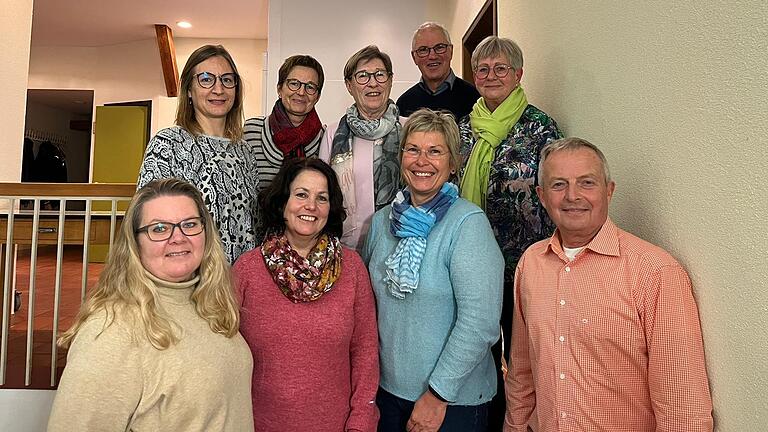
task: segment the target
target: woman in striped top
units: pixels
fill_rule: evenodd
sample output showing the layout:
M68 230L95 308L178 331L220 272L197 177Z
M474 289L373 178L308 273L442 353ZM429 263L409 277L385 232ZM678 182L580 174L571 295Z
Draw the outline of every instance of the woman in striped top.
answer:
M259 179L259 189L263 190L270 184L285 160L294 157L314 157L318 155L321 140L324 130L314 107L319 99L324 80L323 68L316 59L307 55L295 55L286 59L279 70L277 88L278 98L269 117L257 117L249 119L245 122L244 131L246 141L253 149L257 163Z

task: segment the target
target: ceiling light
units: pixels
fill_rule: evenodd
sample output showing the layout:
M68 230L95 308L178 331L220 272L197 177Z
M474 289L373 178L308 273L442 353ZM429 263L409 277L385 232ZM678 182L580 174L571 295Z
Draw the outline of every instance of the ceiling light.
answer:
M190 28L192 27L191 23L190 23L186 21L180 21L176 23L178 27L183 28Z

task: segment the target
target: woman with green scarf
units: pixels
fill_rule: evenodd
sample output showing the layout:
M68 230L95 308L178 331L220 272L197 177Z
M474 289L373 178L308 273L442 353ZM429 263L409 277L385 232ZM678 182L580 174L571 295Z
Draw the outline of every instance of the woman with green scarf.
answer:
M554 226L540 203L535 191L540 149L548 142L563 137L555 121L546 114L528 102L520 81L523 74L523 55L518 45L510 39L490 36L482 41L473 52L471 59L475 85L481 95L470 114L462 119L459 124L461 139L460 151L463 161L461 196L485 210L505 260L505 283L501 322L504 347L510 346L514 272L519 258L528 246L552 234ZM501 429L505 404L502 384L490 408L489 419L489 431ZM494 355L500 370L502 347L497 343Z

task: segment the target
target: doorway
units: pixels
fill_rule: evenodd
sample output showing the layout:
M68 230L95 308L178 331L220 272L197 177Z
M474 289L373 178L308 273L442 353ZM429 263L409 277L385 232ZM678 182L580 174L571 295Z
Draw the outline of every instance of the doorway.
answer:
M462 60L462 78L470 82L474 82L471 64L471 57L472 53L479 43L486 37L492 35L498 35L497 16L497 0L487 0L470 26L462 39L462 49L463 53Z

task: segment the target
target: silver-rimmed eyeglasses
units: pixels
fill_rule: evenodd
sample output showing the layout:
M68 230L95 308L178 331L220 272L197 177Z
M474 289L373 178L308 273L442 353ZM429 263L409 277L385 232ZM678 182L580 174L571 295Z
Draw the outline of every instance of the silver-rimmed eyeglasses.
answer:
M497 63L492 68L486 65L482 65L477 67L474 72L476 78L483 79L487 78L491 70L493 70L494 74L497 78L502 78L506 77L509 73L509 71L515 69L510 66L505 64Z
M422 46L418 48L413 51L418 57L423 58L429 56L430 52L434 50L435 54L442 54L446 53L449 47L452 47L452 44L439 43L432 47Z
M157 242L168 240L173 236L173 232L177 228L186 236L195 236L201 234L204 230L205 226L203 217L197 217L188 219L175 223L162 221L153 223L136 229L135 234L145 232L149 240Z
M403 153L407 156L411 158L416 159L420 157L423 152L428 160L439 160L449 152L439 148L434 147L423 150L417 147L413 146L407 146L402 148Z
M237 86L239 80L237 74L233 73L227 73L218 75L208 72L202 72L195 75L198 83L202 88L208 89L213 87L218 79L225 88L231 89Z
M307 95L313 95L317 93L319 89L317 85L311 82L303 82L296 79L288 79L285 81L288 88L292 91L297 92L303 85L305 91Z
M364 85L368 83L372 76L377 83L383 84L387 82L392 74L384 70L377 70L373 72L361 71L356 72L353 76L356 83L360 85Z

